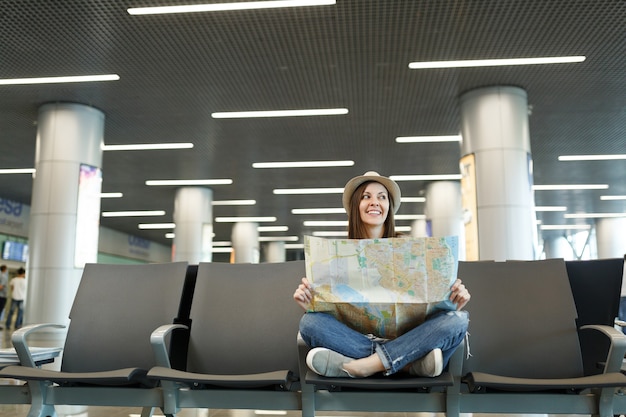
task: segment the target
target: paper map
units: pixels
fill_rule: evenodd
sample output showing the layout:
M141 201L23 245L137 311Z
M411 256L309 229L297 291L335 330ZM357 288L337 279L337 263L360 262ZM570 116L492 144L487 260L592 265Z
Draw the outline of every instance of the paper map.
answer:
M426 316L436 309L455 310L455 305L449 301L450 287L456 279L458 266L458 240L456 236L436 238L416 238L408 237L381 239L328 239L305 236L305 255L307 279L311 282L314 292L312 311L331 313L345 324L362 333L385 338L395 338L423 322Z

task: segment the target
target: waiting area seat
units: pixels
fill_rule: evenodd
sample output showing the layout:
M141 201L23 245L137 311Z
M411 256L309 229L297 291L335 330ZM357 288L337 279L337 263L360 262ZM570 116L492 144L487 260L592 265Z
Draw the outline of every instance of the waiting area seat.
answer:
M20 379L27 382L31 399L30 417L55 416L54 405L91 405L161 407L163 402L160 389L155 388L154 382L146 377L148 370L157 365L152 354L150 339L151 333L161 325L174 322L178 314L186 278L187 264L182 262L170 264L122 265L88 264L85 268L70 314L70 321L64 346L60 370L41 369L35 366L28 349L27 336L31 333L50 327L63 327L52 324L26 326L13 334L13 341L21 361L21 366L9 366L0 370L0 377Z
M293 292L305 274L304 261L293 261L284 263L252 264L199 263L197 279L191 310L191 323L186 372L161 366L150 370L147 377L162 383L165 399L164 410L166 414L172 414L183 408L216 408L294 410L301 410L300 381L296 340L302 310L292 299ZM165 337L175 326L167 326L152 339L156 355L163 356L166 348Z

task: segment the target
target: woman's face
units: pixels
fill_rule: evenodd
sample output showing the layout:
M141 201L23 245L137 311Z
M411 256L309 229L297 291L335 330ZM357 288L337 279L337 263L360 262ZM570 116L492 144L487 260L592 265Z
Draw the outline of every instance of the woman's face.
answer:
M361 221L368 226L373 227L381 227L383 226L388 214L390 203L387 190L382 184L375 182L369 182L363 192L359 206L359 210Z

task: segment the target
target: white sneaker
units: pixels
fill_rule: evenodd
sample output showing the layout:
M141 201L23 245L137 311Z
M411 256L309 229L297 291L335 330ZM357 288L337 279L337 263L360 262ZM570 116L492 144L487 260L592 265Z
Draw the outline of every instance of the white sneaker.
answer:
M428 354L412 363L409 369L409 373L414 376L431 377L435 377L441 375L443 368L443 358L441 349L437 348L428 353Z
M342 368L344 364L353 360L354 359L349 358L327 348L318 347L309 351L306 358L306 362L309 368L319 375L329 377L350 377L349 373Z

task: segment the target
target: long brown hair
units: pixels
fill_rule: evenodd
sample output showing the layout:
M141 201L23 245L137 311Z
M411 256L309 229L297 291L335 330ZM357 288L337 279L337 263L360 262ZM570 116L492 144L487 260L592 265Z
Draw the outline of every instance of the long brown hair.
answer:
M352 195L350 199L350 209L348 215L348 239L364 239L368 238L367 229L365 225L361 220L359 209L360 202L365 189L369 183L377 181L367 181L357 187ZM391 194L387 191L388 196L390 203L387 212L387 217L384 223L383 237L385 238L396 237L394 214L392 209L395 203L392 198Z

